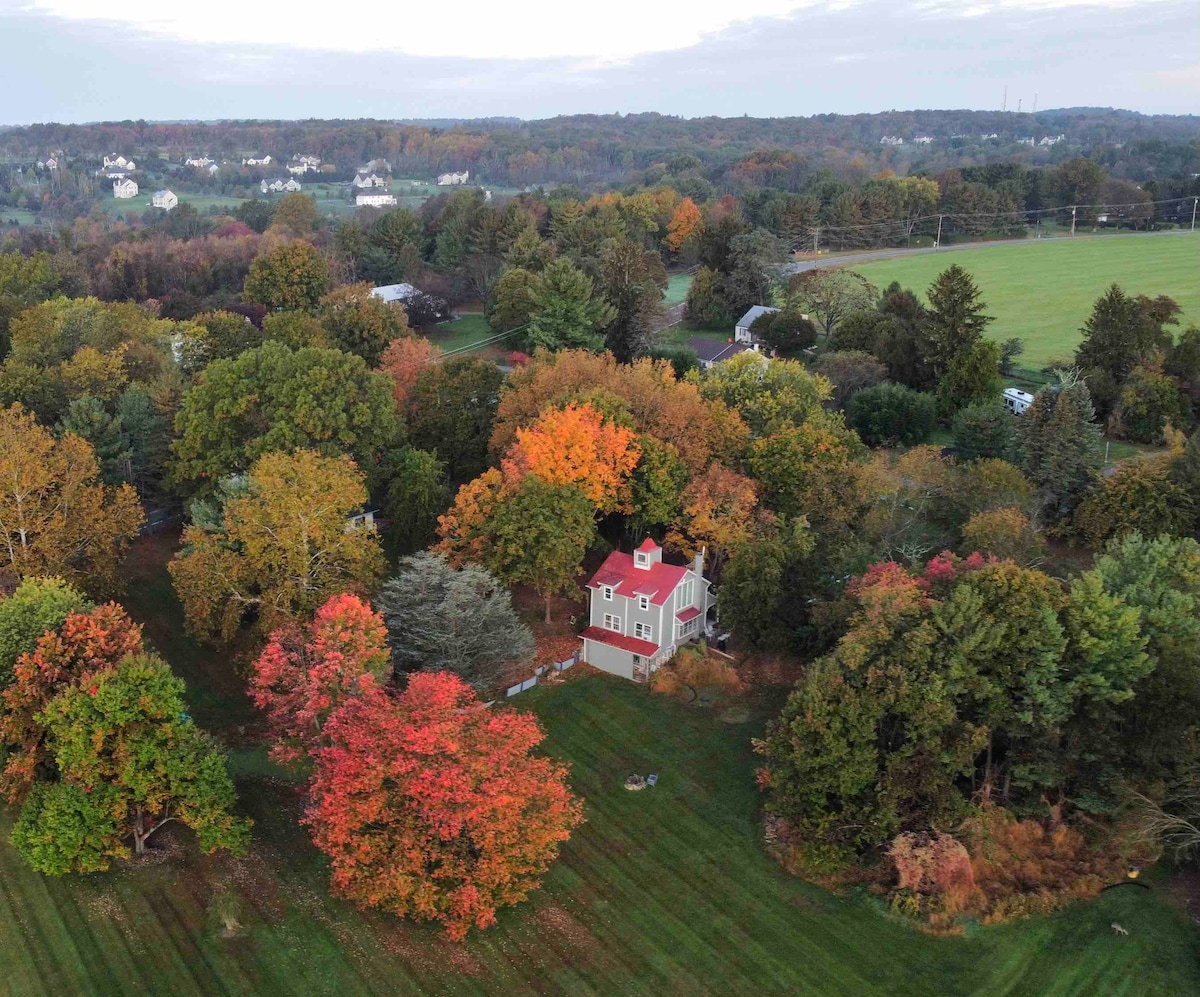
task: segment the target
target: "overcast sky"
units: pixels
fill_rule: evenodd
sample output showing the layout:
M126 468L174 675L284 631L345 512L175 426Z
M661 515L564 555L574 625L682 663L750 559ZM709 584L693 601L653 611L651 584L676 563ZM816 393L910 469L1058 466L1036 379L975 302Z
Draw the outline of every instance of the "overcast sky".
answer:
M354 7L325 3L262 3L255 0L201 0L97 4L96 0L0 0L0 123L142 119L544 116L573 113L657 111L685 115L783 115L921 108L999 108L1007 85L1009 108L1042 108L1088 105L1174 113L1200 112L1200 17L1195 0L691 0L612 0L588 5L529 0L514 4L459 2Z

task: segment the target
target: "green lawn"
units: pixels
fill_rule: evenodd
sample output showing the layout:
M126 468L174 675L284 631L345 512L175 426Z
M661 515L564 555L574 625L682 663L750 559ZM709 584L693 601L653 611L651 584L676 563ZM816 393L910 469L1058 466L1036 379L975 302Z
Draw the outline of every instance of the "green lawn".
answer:
M445 352L460 349L496 335L482 314L465 314L451 321L443 323L427 331L426 336Z
M1079 331L1096 298L1114 281L1130 294L1170 295L1184 308L1183 323L1200 322L1200 235L1185 233L1144 236L1132 235L1036 241L915 255L861 265L855 268L880 288L894 280L923 293L941 270L956 262L972 273L994 320L988 334L999 341L1017 336L1025 340L1026 350L1019 362L1034 369L1055 360L1068 360L1080 339Z
M669 276L668 284L662 304L664 308L669 308L684 302L691 285L694 275L690 273L677 273Z
M1119 889L1055 917L972 931L967 939L933 939L883 915L874 901L855 895L836 897L787 875L761 851L750 738L761 730L761 720L727 724L715 710L683 706L619 679L591 677L523 693L514 704L538 713L549 734L544 750L572 762L571 784L586 800L586 822L576 833L542 887L522 906L501 913L498 925L458 946L445 942L437 930L360 912L328 896L324 864L296 823L303 804L296 788L242 729L250 714L229 656L210 653L188 642L162 566L172 540L161 537L139 548L126 604L188 682L197 718L234 742L231 758L244 808L256 820L253 851L247 859L203 858L191 851L156 865L81 878L51 880L31 872L6 844L11 813L0 811L0 990L11 995L370 994L706 994L1171 995L1200 992L1196 929L1164 899L1162 890ZM655 790L629 794L622 786L626 774L653 771L661 777ZM219 915L227 908L242 926L236 937L223 937ZM1129 939L1115 940L1108 928L1115 919L1131 931Z
M19 226L32 226L38 223L38 215L28 210L9 207L0 207L0 229L8 228L14 223Z

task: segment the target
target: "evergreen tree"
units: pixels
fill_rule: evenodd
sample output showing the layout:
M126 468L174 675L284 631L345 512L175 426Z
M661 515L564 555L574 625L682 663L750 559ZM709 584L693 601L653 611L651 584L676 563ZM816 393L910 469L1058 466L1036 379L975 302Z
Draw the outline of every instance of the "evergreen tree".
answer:
M1038 489L1044 506L1053 518L1060 518L1069 512L1092 479L1100 462L1101 448L1101 429L1094 421L1094 413L1087 385L1075 372L1066 372L1060 385L1043 388L1017 423L1019 442L1019 465Z
M128 462L131 455L130 442L124 431L120 418L109 414L100 401L88 394L71 402L60 426L61 433L73 433L90 443L100 464L102 481L108 485L118 484L129 479Z
M984 313L985 304L981 301L981 293L968 272L955 263L940 274L928 290L929 307L924 329L929 342L931 362L938 375L944 375L957 357L980 340L986 327L993 319Z

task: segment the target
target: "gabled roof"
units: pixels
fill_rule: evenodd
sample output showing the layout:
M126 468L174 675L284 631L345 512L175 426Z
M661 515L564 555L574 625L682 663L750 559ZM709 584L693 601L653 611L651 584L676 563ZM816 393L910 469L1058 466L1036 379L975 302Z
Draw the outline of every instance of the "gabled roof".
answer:
M748 328L760 315L778 312L780 309L767 306L757 305L751 307L736 323L737 328Z
M659 651L659 646L653 642L630 636L624 635L595 626L590 626L581 632L580 637L586 640L591 640L644 656L652 656Z
M689 566L680 566L659 562L652 563L648 568L635 567L633 555L614 550L607 558L589 582L587 588L597 588L603 585L612 586L617 593L627 598L633 598L639 595L648 595L653 605L662 605L689 570Z
M750 346L744 343L734 343L724 342L698 337L692 337L688 342L689 347L701 361L711 363L722 361L751 348Z

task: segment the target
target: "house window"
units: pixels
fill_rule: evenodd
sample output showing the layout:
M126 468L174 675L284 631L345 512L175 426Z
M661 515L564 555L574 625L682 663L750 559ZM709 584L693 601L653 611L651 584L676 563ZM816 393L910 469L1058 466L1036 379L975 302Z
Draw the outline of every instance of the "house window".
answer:
M645 567L648 563L648 555L645 553L640 551L635 553L635 562L638 567Z
M649 641L653 639L653 629L651 625L640 623L635 623L635 636Z
M621 617L611 614L604 614L604 628L611 631L617 632L621 632Z
M613 595L614 591L612 586L602 586L602 596L605 601L613 601Z
M647 611L649 608L649 597L646 595L639 595L638 600L638 608L643 611Z
M696 632L698 625L698 617L677 625L678 639L684 639Z
M689 577L681 583L678 590L679 594L678 607L690 606L694 603L695 593L695 583L693 577Z

